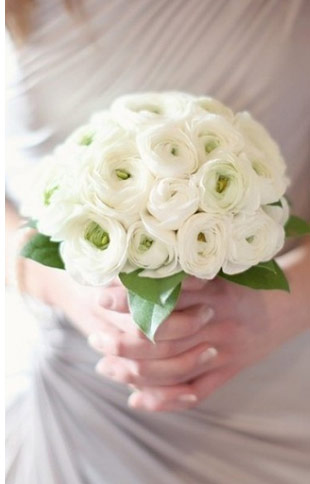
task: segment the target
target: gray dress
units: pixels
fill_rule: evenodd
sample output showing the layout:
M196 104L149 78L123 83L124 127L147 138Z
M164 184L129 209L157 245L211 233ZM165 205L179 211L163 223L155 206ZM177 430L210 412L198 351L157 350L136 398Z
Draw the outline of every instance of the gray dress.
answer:
M9 87L8 122L8 190L11 197L18 201L29 165L49 151L74 128L88 119L92 112L106 106L118 95L135 91L172 89L213 95L237 110L249 109L271 132L280 144L287 160L292 181L290 194L296 214L310 216L309 183L310 68L306 43L309 32L310 4L307 0L212 0L86 0L82 3L84 20L66 13L60 0L39 0L33 14L33 30L25 45L15 52L16 66ZM7 423L7 484L236 484L307 484L310 480L310 334L305 333L276 351L267 359L240 374L194 409L179 413L148 414L129 409L126 403L129 391L126 387L99 377L93 370L98 357L87 345L86 341L62 315L45 307L37 307L42 336L34 354L29 387L9 408Z

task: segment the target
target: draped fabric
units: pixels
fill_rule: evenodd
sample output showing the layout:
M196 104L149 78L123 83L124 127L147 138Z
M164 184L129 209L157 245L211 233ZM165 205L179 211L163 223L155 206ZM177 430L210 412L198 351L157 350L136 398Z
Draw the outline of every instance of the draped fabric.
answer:
M85 0L82 4L82 17L66 13L60 0L38 0L32 19L32 32L24 45L14 52L14 63L8 87L7 128L8 140L7 177L8 195L18 203L31 166L95 111L107 107L115 97L128 92L171 89L213 95L237 110L249 110L269 129L280 145L288 163L291 180L290 197L297 214L310 216L309 183L310 69L307 47L310 17L310 3L306 0L131 0ZM42 337L34 353L29 388L9 407L7 425L7 484L128 484L189 483L224 484L237 482L247 484L306 484L310 479L310 384L308 373L310 362L310 334L305 333L284 346L263 362L237 376L196 408L185 412L161 414L148 414L128 409L126 402L129 392L127 388L99 377L93 370L98 356L88 347L86 341L60 314L44 307L38 314Z
M84 340L58 313L57 318L51 312L41 309L38 314L41 318L42 339L34 355L29 389L9 408L7 420L8 483L85 484L99 484L218 483L239 482L253 484L269 483L284 484L306 484L309 476L309 452L310 436L309 401L310 391L307 376L310 354L310 336L301 336L275 353L267 360L241 374L216 392L195 409L176 413L149 414L129 409L126 404L129 393L126 387L98 376L93 370L97 357Z

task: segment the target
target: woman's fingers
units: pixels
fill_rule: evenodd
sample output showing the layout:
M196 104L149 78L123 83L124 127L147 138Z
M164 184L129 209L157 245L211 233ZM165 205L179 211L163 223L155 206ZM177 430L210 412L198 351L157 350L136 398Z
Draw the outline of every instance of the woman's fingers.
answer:
M174 311L170 316L158 329L155 336L155 342L161 341L189 337L197 332L215 317L213 309L205 305L197 305L181 311Z
M117 356L129 359L158 359L169 358L185 352L201 343L209 342L205 335L201 330L188 337L171 340L160 341L155 344L145 338L138 338L134 335L129 333L116 330L112 332L106 330L91 334L88 340L90 345L97 351L105 355Z
M105 322L96 323L95 327L97 329L91 333L88 339L90 346L100 353L106 356L108 355L121 357L129 359L157 359L170 358L187 351L202 343L206 343L217 348L226 350L238 341L238 327L237 323L231 320L227 320L221 321L213 320L203 326L195 333L187 337L175 339L158 341L155 344L150 341L141 333L137 334L133 334L119 330L116 326Z
M222 366L214 370L205 372L204 374L187 383L171 386L143 387L137 387L128 400L128 404L131 408L153 412L174 411L184 410L195 407L199 404L238 372L237 368L232 368L228 366Z
M129 333L137 338L147 339L146 337L136 324L134 322L130 314L123 312L115 312L111 310L108 310L98 306L95 309L96 316L99 322L101 320L112 327L114 327L123 332Z
M195 305L202 304L206 305L210 303L214 290L214 286L217 283L213 281L212 285L208 285L208 281L203 280L192 277L188 277L183 281L182 290L176 309L180 310L188 308ZM128 290L122 285L118 279L114 279L108 287L98 290L97 297L97 302L101 308L116 312L129 313L128 300Z
M97 302L100 308L106 309L111 311L125 313L129 313L128 298L128 292L124 287L120 286L113 286L111 287L107 287L101 290L100 291L97 296ZM182 290L181 294L178 301L176 308L178 310L182 310L190 307L195 305L202 304L206 305L208 301L208 298L205 291L201 290L194 291L190 290Z
M217 350L205 344L201 344L182 354L170 358L151 360L135 360L117 357L108 356L100 360L96 368L97 372L119 382L137 385L174 385L185 381L210 368L214 368L217 363Z
M160 341L165 341L178 339L191 336L196 333L210 321L211 321L214 315L212 308L200 305L181 311L174 311L164 323L159 328L156 333L155 338L156 343ZM96 309L97 317L123 331L142 339L147 340L146 336L142 332L134 322L130 314L124 313L120 313L100 308Z
M193 291L186 290L182 290L180 295L176 306L176 310L182 310L187 309L195 305L212 306L213 301L205 289L201 290Z

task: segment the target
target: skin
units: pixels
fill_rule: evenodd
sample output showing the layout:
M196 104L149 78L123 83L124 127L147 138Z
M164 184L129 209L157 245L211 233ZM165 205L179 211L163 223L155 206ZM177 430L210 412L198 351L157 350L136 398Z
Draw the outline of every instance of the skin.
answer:
M156 345L149 342L134 324L128 311L126 292L117 280L106 289L80 286L63 271L48 268L26 259L22 259L25 290L31 295L63 310L72 323L87 337L90 344L98 353L98 362L96 370L102 376L129 386L133 391L128 402L132 408L149 411L176 411L194 407L244 369L258 362L291 338L310 328L310 305L309 301L310 287L310 241L305 239L302 245L278 259L289 280L291 289L291 294L280 291L256 291L219 279L208 283L191 277L186 280L176 310L156 332ZM17 222L9 213L8 220L10 234L15 230Z

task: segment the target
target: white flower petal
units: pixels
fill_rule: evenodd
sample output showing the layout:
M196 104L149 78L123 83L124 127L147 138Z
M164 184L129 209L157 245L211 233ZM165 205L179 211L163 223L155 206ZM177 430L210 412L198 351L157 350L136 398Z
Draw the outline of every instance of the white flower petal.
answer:
M185 125L176 123L170 123L160 126L156 126L144 131L137 136L137 145L141 156L143 160L147 165L154 176L161 178L168 177L185 177L196 171L198 167L198 158L196 149L190 138Z
M203 164L216 155L218 151L225 150L237 154L243 149L244 143L243 137L230 121L219 115L211 114L206 115L193 118L189 123L189 127L191 134L191 138L198 151L199 159L199 163Z
M199 200L199 195L197 187L191 179L170 178L172 177L159 180L156 181L151 190L147 206L149 212L158 220L160 228L174 230L178 229L183 222L191 215L197 211Z
M180 271L177 263L176 240L174 233L162 230L155 234L155 231L148 231L142 222L137 222L128 229L128 260L131 266L144 269L141 275L145 277L151 277L155 278L166 277Z
M223 213L236 213L242 210L256 210L260 204L260 194L257 186L256 175L245 155L237 156L229 152L219 152L217 156L203 165L194 177L199 187L200 193L200 208L206 212Z
M117 98L111 106L111 112L117 122L127 130L132 131L140 131L148 126L163 123L170 119L176 119L185 118L190 113L191 103L193 97L185 93L179 92L148 92L144 93L127 95Z
M177 235L178 241L178 248L180 263L182 268L185 272L198 278L209 279L213 279L218 273L221 268L226 256L228 243L227 234L228 218L225 216L219 216L215 214L199 213L188 218L179 230Z
M91 207L96 211L112 216L125 223L131 223L138 218L139 212L144 209L152 182L153 178L147 167L142 161L133 143L112 143L96 154L85 166L81 188L81 198L83 202Z
M111 280L119 274L125 264L127 256L127 240L126 233L122 225L117 221L90 211L85 211L84 213L72 219L67 226L65 240L61 245L61 255L64 261L66 270L70 273L73 278L82 284L95 286L108 284ZM102 246L96 242L96 238L92 238L89 233L93 226L97 226L107 238L107 243Z
M271 260L280 250L284 246L285 236L283 226L276 222L261 209L252 214L243 213L235 216L231 223L229 234L229 241L227 258L223 266L223 271L228 274L235 274L244 271L258 263Z

